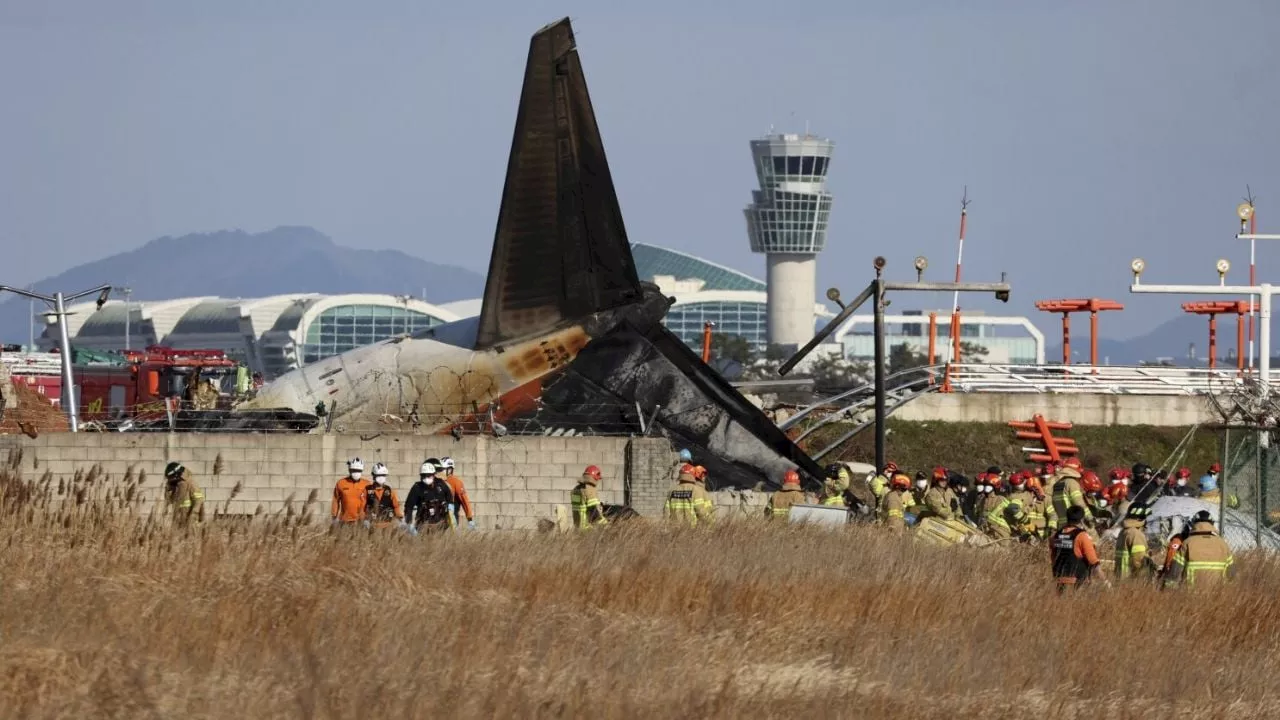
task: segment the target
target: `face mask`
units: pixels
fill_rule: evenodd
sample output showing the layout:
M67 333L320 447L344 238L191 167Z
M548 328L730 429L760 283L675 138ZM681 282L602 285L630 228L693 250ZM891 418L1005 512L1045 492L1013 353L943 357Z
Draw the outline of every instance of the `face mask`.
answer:
M362 477L362 472L357 470L351 470L350 473L350 478L353 480L358 480Z
M1214 480L1216 481L1217 473L1209 473L1209 477Z
M993 492L994 491L994 487L990 485L986 485L982 487L982 492L989 494Z
M1099 499L1098 502L1099 507L1101 507L1105 508L1107 505L1107 501L1104 499Z
M1130 480L1127 478L1123 478L1122 477L1121 482L1127 488L1130 484Z
M1186 479L1184 478L1178 478L1176 482L1177 486L1182 487L1186 485Z
M385 485L387 481L385 476L374 476L373 481L377 484L381 485Z
M921 480L916 482L916 487L921 490L927 489L928 484L926 480Z
M426 476L428 477L424 478L425 483L429 485L433 484L435 477L433 476Z

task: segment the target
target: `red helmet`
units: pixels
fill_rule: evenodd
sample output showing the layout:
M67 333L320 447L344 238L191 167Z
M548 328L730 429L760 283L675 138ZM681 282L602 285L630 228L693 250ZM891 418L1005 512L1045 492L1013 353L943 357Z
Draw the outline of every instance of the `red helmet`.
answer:
M932 479L936 481L948 479L948 472L946 468L942 466L936 466L932 472Z
M1034 493L1038 499L1044 500L1045 494L1042 485L1037 477L1032 476L1027 479L1026 483L1027 489Z
M602 474L599 466L591 465L584 469L584 477L589 477L593 479L598 483L601 479Z
M1011 474L1009 481L1012 486L1017 487L1024 487L1027 482L1029 474L1025 471L1019 471Z
M1191 475L1191 471L1186 467L1182 467L1177 471L1176 476L1177 477L1189 479ZM1215 468L1216 466L1210 466Z
M1065 467L1070 467L1079 471L1083 471L1083 467L1079 458L1073 456L1066 459L1061 463Z
M1087 493L1098 493L1102 491L1102 485L1100 480L1094 471L1086 471L1082 473L1080 481L1081 488Z
M1109 478L1114 481L1119 480L1125 477L1126 470L1119 468L1113 468L1109 473Z
M799 475L796 470L792 469L785 472L783 478L783 485L785 486L790 485L799 486L800 482Z
M1123 482L1117 482L1110 485L1105 491L1104 495L1111 503L1117 503L1127 498L1128 487Z
M688 475L693 476L695 473L695 467L690 463L685 463L680 467L679 472L680 475Z
M1221 472L1221 465L1215 462L1209 467L1208 472L1216 474Z
M1051 461L1043 464L1040 469L1040 476L1051 476L1057 471L1057 464Z
M910 489L911 485L911 480L907 475L900 473L895 473L890 482L892 488L902 490Z
M883 469L883 473L891 476L899 471L899 467L897 466L895 462L887 461Z
M999 473L988 473L986 483L992 486L997 491L1003 490L1004 481Z
M706 467L699 465L692 467L692 473L695 479L700 480L705 480L707 473Z

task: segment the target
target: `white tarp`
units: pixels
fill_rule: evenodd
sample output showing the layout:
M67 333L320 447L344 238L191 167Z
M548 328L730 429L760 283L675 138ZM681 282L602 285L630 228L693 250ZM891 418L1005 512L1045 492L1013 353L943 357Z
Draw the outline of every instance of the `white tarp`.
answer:
M1162 545L1182 529L1192 516L1203 510L1207 510L1213 518L1215 526L1235 553L1257 548L1256 536L1261 535L1261 548L1269 550L1280 550L1280 536L1265 527L1259 529L1253 518L1247 514L1230 508L1226 509L1225 523L1219 520L1219 503L1188 497L1165 496L1158 499L1152 505L1144 530L1148 537L1158 539ZM1119 528L1113 528L1105 534L1110 539L1118 538Z
M811 523L816 525L833 526L845 526L849 521L849 514L847 508L840 506L826 506L818 505L798 504L792 505L788 517L790 523Z

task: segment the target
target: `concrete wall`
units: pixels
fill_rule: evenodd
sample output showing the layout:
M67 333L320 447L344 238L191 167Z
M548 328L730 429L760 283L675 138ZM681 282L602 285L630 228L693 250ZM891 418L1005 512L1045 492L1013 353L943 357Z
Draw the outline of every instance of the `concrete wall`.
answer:
M972 422L1008 422L1014 420L1029 420L1037 413L1050 420L1071 422L1084 425L1144 425L1185 427L1218 420L1210 399L1203 396L1167 396L1063 393L1059 394L1037 393L1013 394L981 393L935 393L918 397L894 413L894 418L915 421Z
M378 460L389 465L391 482L402 502L417 476L418 465L427 457L453 456L475 506L478 525L489 529L534 527L540 518L553 518L556 504L568 505L569 493L587 465L598 465L604 473L600 493L604 503L621 504L630 499L637 510L647 516L660 515L677 457L666 440L654 438L467 437L458 442L447 436L386 435L369 440L347 435L282 435L174 433L47 433L33 439L22 436L0 436L0 451L22 449L21 470L29 479L50 471L56 479L67 479L97 463L117 483L130 468L148 473L144 491L148 504L157 498L164 465L171 460L180 461L193 471L206 492L206 504L233 513L253 513L260 506L269 513L281 509L290 494L300 504L314 490L321 505L314 510L327 518L334 482L345 474L347 458L358 456L365 460L366 474ZM232 489L239 483L242 489L232 498ZM220 457L220 473L213 473Z

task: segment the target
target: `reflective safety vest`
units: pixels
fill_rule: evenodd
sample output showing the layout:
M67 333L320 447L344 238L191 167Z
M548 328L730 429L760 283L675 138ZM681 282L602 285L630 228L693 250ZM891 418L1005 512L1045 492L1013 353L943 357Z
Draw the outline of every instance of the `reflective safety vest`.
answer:
M593 493L588 494L584 492L584 484L578 484L571 493L571 504L576 526L581 529L589 529L594 525L604 525L608 522L603 513L603 508L597 496ZM593 523L589 519L593 507L599 518Z
M827 497L821 501L821 505L826 506L837 506L844 507L845 503L843 497L840 495L834 495Z
M1234 562L1233 557L1227 549L1225 559L1211 560L1203 558L1198 550L1198 544L1194 539L1198 537L1208 537L1219 538L1214 532L1192 532L1183 543L1181 548L1174 559L1174 564L1178 566L1187 586L1194 586L1197 575L1216 575L1221 579L1225 580ZM1221 557L1221 553L1213 553L1214 556Z
M1005 517L1005 513L1010 504L1008 498L1002 497L998 497L996 504L986 515L986 520L989 525L995 525L1009 531L1009 526Z
M1053 573L1055 578L1074 578L1076 582L1082 582L1090 576L1090 568L1085 559L1077 557L1075 553L1075 543L1077 535L1086 531L1079 527L1071 525L1055 533L1051 540Z
M665 504L665 513L668 518L681 520L686 522L693 527L697 527L700 513L708 523L713 509L713 504L704 492L699 492L693 483L681 482L671 491Z

